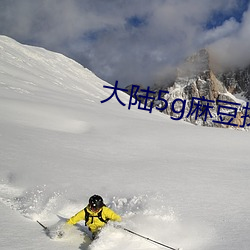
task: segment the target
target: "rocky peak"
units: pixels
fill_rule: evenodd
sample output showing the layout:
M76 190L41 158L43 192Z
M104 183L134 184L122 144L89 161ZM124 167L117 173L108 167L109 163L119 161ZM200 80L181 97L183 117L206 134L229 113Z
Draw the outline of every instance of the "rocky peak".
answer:
M189 99L193 97L197 97L199 98L203 96L207 99L213 100L217 100L219 93L226 93L226 89L223 83L218 80L211 68L210 63L210 58L209 53L206 49L202 49L197 53L187 58L183 64L179 66L178 71L177 77L174 84L175 87L180 86L178 87L183 87L184 92Z
M232 110L237 110L234 116L234 123L238 125L242 124L241 113L244 101L238 99L231 93L241 92L247 88L250 84L249 80L250 78L250 67L246 70L223 73L219 74L214 72L212 63L211 63L209 51L204 48L193 55L189 57L181 64L177 70L177 77L173 84L168 88L169 94L165 95L165 98L168 102L168 107L164 112L169 115L178 117L180 115L173 112L171 104L175 103L176 110L181 110L183 105L181 102L174 102L175 99L185 100L185 113L182 119L189 122L199 125L207 126L226 127L233 127L229 125L225 125L226 121L232 119ZM197 99L200 99L200 103L207 103L201 100L210 100L213 106L211 110L211 116L204 118L203 116L193 117L189 114L193 112L197 106L194 107L193 98L197 98L196 103L197 105ZM223 100L232 103L240 103L240 105L228 105L231 107L224 111L225 115L228 111L228 117L224 117L224 125L213 121L221 121L221 117L218 113L218 102ZM248 91L250 97L250 90L249 92Z
M177 78L180 77L194 77L198 75L201 75L206 74L207 70L208 72L210 68L209 63L209 54L207 50L206 49L202 49L193 55L189 57L181 64L177 70Z
M159 95L154 95L154 105L164 109L163 112L170 116L175 120L183 120L198 125L214 127L238 128L242 129L249 130L250 126L245 126L250 123L250 115L245 119L246 125L243 126L244 118L241 117L244 115L244 107L246 107L246 101L236 98L235 94L239 94L250 100L250 66L244 69L229 70L222 72L218 70L224 67L217 67L210 55L208 49L202 49L188 58L178 67L176 77L172 84L166 87L162 84L155 85L150 89L156 93L163 89L162 95L167 91L170 92L157 99ZM126 87L128 94L131 94L133 84ZM137 94L139 95L141 91L144 87L140 85ZM148 104L151 105L151 99ZM204 114L204 111L210 110ZM166 108L166 100L168 104Z

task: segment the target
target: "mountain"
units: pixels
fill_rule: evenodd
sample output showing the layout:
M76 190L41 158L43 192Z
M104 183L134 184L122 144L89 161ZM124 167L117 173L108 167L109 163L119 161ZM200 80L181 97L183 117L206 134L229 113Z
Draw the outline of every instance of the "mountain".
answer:
M221 127L243 129L248 130L248 126L245 126L250 123L249 116L244 120L244 115L247 116L246 109L246 101L240 98L249 96L249 83L249 68L242 70L223 72L217 72L208 50L203 49L188 58L181 64L177 70L177 76L173 84L164 90L170 91L164 98L168 103L168 107L164 112L169 115L173 116L174 119L182 119L197 125L213 127ZM179 99L179 101L174 100Z
M217 74L218 79L224 83L226 87L229 92L235 95L239 95L243 98L247 100L250 100L250 64L248 67L242 68L227 70L225 72Z
M106 205L122 216L123 220L121 225L135 232L172 247L187 250L233 250L237 249L248 250L250 245L249 211L250 211L249 133L227 129L214 129L206 127L194 126L186 122L173 120L153 108L152 113L139 110L135 104L128 110L128 95L119 91L118 96L127 106L123 106L117 101L115 96L105 103L100 103L111 96L113 87L79 64L64 56L41 48L23 45L7 37L0 36L0 200L1 223L0 248L6 250L20 249L103 250L161 250L160 246L115 227L110 222L101 232L98 239L91 243L86 235L87 230L83 221L73 227L65 229L65 236L61 239L50 239L36 221L40 221L52 230L64 224L65 220L60 220L58 216L68 218L86 206L91 195L98 194L102 196Z

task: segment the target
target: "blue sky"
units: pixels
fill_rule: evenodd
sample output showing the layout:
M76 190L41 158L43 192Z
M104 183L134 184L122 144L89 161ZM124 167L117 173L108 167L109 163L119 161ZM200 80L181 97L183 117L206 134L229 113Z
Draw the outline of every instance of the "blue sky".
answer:
M150 85L156 82L166 81L174 68L185 58L200 49L206 47L210 48L217 61L226 64L245 64L250 63L248 52L250 51L250 19L249 0L132 0L46 0L42 1L24 0L0 0L0 34L9 36L20 42L38 46L62 53L76 60L91 70L101 78L113 84L118 80L120 84L124 86L132 83L137 84Z
M236 8L234 8L228 13L224 13L223 10L218 10L214 11L211 15L211 18L207 20L206 28L209 29L215 28L218 26L222 26L225 21L233 17L237 22L241 23L242 21L243 16L244 12L246 12L248 8L249 0L239 0L237 3L237 4Z

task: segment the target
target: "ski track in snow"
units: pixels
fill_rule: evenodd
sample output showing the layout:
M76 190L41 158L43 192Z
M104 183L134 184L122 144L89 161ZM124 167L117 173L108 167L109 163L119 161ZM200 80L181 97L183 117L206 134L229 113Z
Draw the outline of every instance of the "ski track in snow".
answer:
M64 110L57 108L52 108L48 105L34 104L31 107L30 103L10 101L6 100L1 102L0 110L0 114L3 113L8 107L9 113L2 116L2 121L14 122L17 124L24 125L30 127L44 129L61 132L71 133L75 134L87 132L91 127L86 121L78 120L66 115ZM19 111L21 107L22 112Z
M16 211L26 218L35 222L38 220L44 222L46 226L50 229L51 237L57 241L62 241L70 245L79 244L79 249L86 250L96 250L101 249L103 250L124 248L123 243L119 243L122 238L128 243L125 249L142 249L146 250L155 249L162 249L162 247L156 244L129 233L121 229L114 228L113 223L105 227L100 234L98 239L91 243L89 239L87 230L82 221L75 226L67 230L63 238L59 239L56 237L57 231L64 226L66 220L59 220L57 214L61 214L68 219L76 211L83 208L81 204L74 202L65 199L63 193L51 193L45 185L41 187L37 187L30 190L22 190L11 185L11 183L0 183L0 201L9 208ZM181 244L186 246L185 249L191 249L195 246L198 249L199 244L204 244L204 240L199 242L197 238L199 226L196 224L196 230L182 222L172 209L164 205L164 197L160 195L143 195L127 198L107 197L108 201L107 205L119 213L123 218L122 226L149 238L151 237L155 240L167 245L173 246L177 248ZM166 242L161 241L165 238Z

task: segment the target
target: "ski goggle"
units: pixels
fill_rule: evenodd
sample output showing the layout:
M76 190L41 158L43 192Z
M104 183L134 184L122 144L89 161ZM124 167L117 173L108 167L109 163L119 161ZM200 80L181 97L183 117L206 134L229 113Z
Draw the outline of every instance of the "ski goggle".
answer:
M96 211L100 210L100 207L93 205L91 205L89 206L91 210L96 212Z

